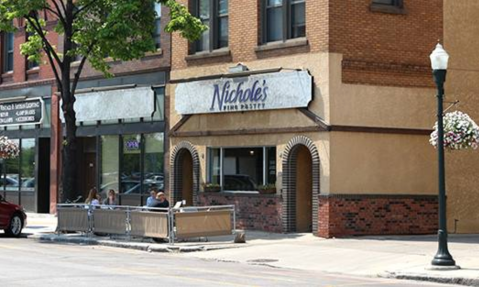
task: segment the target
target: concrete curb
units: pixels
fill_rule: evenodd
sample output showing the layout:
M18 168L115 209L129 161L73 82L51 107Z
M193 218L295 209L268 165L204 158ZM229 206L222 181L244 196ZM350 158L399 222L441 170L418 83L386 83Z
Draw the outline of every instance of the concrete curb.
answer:
M223 245L215 246L206 246L202 245L194 246L184 246L164 244L143 243L137 242L126 242L110 240L99 239L88 237L72 237L57 235L34 235L29 237L40 242L62 243L66 243L84 245L93 245L129 249L149 252L170 253L184 253L206 251L233 248L237 248L240 246L227 246Z
M409 280L430 282L446 284L452 284L468 286L479 286L479 278L473 278L453 277L437 276L433 276L429 274L411 273L391 272L387 272L384 274L378 275L378 277L405 280Z

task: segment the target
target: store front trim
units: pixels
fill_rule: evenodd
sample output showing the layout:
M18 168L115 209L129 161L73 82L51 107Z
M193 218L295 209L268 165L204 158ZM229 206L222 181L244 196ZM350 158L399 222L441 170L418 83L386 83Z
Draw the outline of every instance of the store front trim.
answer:
M198 197L200 185L200 159L196 148L189 142L183 141L176 146L172 152L171 161L171 197L174 202L185 200L187 205L198 205Z
M297 232L312 231L315 235L318 230L319 213L318 210L319 203L318 199L320 192L320 160L318 151L313 141L305 136L297 136L290 140L283 153L283 181L282 185L283 205L282 214L283 230L286 232ZM305 216L310 218L304 218Z

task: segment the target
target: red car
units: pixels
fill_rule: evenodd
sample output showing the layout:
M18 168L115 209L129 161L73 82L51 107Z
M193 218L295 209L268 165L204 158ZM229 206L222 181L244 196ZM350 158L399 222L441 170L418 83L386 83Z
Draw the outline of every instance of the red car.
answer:
M0 195L0 230L3 229L8 236L12 236L16 237L20 236L23 228L26 224L27 217L22 207L8 202L4 199L2 195Z

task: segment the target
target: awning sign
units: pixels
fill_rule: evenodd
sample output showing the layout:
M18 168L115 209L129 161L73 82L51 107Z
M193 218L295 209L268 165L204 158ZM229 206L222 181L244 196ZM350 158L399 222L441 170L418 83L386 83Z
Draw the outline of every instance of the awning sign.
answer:
M24 125L41 124L43 120L43 100L40 98L33 98L20 101L10 102L0 102L0 126L20 125Z
M175 109L180 114L196 114L268 110L307 107L312 98L312 76L306 71L294 71L292 72L282 72L267 74L252 75L247 77L235 78L224 78L212 80L197 81L178 84L175 91Z

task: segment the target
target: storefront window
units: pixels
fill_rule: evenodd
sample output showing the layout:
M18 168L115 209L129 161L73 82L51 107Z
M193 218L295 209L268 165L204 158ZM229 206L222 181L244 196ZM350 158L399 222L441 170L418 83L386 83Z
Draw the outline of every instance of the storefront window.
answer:
M111 189L115 190L118 194L119 190L119 136L116 135L112 136L101 136L101 146L102 150L101 155L101 186L102 198L106 198L107 192Z
M142 190L141 184L141 151L142 139L140 134L135 135L127 135L123 136L122 144L121 173L121 183L120 190L121 198L120 200L122 205L130 205L135 206L139 204Z
M209 156L210 183L222 184L222 189L226 191L253 191L257 190L259 185L268 184L275 184L276 178L276 147L255 147L253 148L234 148L210 149ZM221 182L218 178L222 177Z
M210 183L219 184L221 184L220 180L221 172L221 162L220 158L221 152L220 154L221 149L210 149L209 156L209 167Z
M154 134L149 134L145 135L145 166L144 164L145 183L149 183L151 185L156 185L160 189L164 189L164 175L163 171L164 161L164 133L156 133Z
M21 203L23 207L27 210L31 211L35 210L35 164L36 166L35 157L35 139L22 139L21 142L20 169L20 174L21 178L20 182L21 186Z
M127 135L123 137L123 156L122 160L123 164L122 169L122 180L140 180L141 171L140 167L141 153L141 135Z
M8 193L8 191L14 192L12 191L19 191L19 157L12 159L5 159L5 172L4 183L5 189ZM18 146L21 142L17 139L16 139L11 140L14 141Z
M21 152L21 191L35 191L35 139L22 139Z

